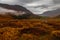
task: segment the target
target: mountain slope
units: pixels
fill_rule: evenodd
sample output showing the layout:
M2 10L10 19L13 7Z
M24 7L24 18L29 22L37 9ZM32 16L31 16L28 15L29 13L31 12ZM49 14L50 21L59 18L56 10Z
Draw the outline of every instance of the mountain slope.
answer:
M11 10L20 11L27 13L28 13L32 14L33 13L24 7L19 5L12 5L4 4L0 3L0 7Z
M60 15L60 9L58 9L51 11L47 11L40 15L44 16L47 16L52 17Z
M43 17L33 14L32 12L27 9L24 7L19 5L9 5L9 4L2 4L2 3L0 3L0 7L5 8L5 9L2 10L6 10L7 9L11 11L14 11L14 12L6 12L5 16L6 16L6 14L9 14L7 16L10 16L14 18L17 18L17 19L31 19L31 18L36 18L39 19ZM17 12L15 12L16 10ZM1 10L1 9L0 9ZM20 12L20 13L19 13ZM24 13L24 14L23 14ZM15 14L15 15L14 14ZM17 14L18 14L18 15ZM16 15L17 15L17 16Z

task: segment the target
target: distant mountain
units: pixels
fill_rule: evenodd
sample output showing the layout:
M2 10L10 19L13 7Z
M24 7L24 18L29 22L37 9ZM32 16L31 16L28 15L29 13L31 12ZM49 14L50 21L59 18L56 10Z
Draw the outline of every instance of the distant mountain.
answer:
M14 5L4 4L0 3L0 7L11 10L19 11L31 14L33 13L24 7L19 5Z
M0 7L3 7L1 9L5 10L8 9L7 11L9 10L12 11L14 10L14 12L4 12L2 13L5 15L0 15L1 18L2 16L4 18L5 17L17 19L37 19L44 18L46 17L39 16L34 14L30 11L24 7L19 5L14 5L4 4L0 3ZM14 15L15 13L16 15ZM22 13L23 15L21 15ZM15 12L16 11L18 12ZM19 12L20 12L20 13L19 14ZM4 14L4 13L5 13L6 14ZM23 13L24 13L25 14L23 14ZM18 14L19 15L17 15L17 14Z
M52 17L60 15L60 9L58 9L51 11L47 11L40 15L44 16L47 16Z
M3 10L8 9L9 10L13 11L13 10L18 12L16 13L15 12L13 13L14 12L6 12L6 14L2 15L0 15L0 17L4 17L2 18L7 17L9 17L17 19L27 19L36 18L40 18L40 16L34 14L30 11L24 7L19 5L14 5L4 4L0 3L0 8L1 6ZM22 12L20 14L21 14L24 12L26 13L22 15L20 15L17 16L17 14L19 14L19 12ZM16 14L15 16L14 13ZM4 8L5 9L3 9L3 8ZM4 12L3 11L3 13L4 13Z

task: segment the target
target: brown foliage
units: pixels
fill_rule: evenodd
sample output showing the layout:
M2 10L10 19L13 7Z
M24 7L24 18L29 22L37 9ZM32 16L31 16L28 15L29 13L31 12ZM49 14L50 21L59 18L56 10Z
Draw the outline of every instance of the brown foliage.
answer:
M3 18L5 17L0 17L0 40L56 40L56 39L60 40L60 35L59 37L60 33L60 19L48 19L44 20L36 19L24 19L18 20L7 17ZM57 31L56 32L56 30L57 30Z

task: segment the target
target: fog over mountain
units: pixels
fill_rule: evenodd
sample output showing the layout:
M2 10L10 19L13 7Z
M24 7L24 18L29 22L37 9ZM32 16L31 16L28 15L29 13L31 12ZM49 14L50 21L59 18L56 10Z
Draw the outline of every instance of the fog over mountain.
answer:
M0 14L3 13L1 14L12 13L16 15L18 15L29 14L29 15L32 14L33 14L33 13L24 7L19 5L12 5L1 3L0 4Z
M0 3L3 3L13 5L21 5L25 7L29 10L36 14L41 14L47 11L56 10L58 8L60 8L60 0L0 0Z
M52 17L59 16L60 14L60 8L57 9L52 11L47 11L40 15L44 16L47 16Z

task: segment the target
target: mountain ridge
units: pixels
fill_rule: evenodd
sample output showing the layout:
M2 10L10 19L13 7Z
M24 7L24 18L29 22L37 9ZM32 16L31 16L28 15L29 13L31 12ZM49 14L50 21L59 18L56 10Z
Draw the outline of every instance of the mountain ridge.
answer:
M52 17L60 15L60 8L52 11L47 11L40 15L45 16Z
M19 12L20 11L28 13L33 14L31 11L24 7L19 5L12 5L0 3L0 7L11 10L14 10Z

